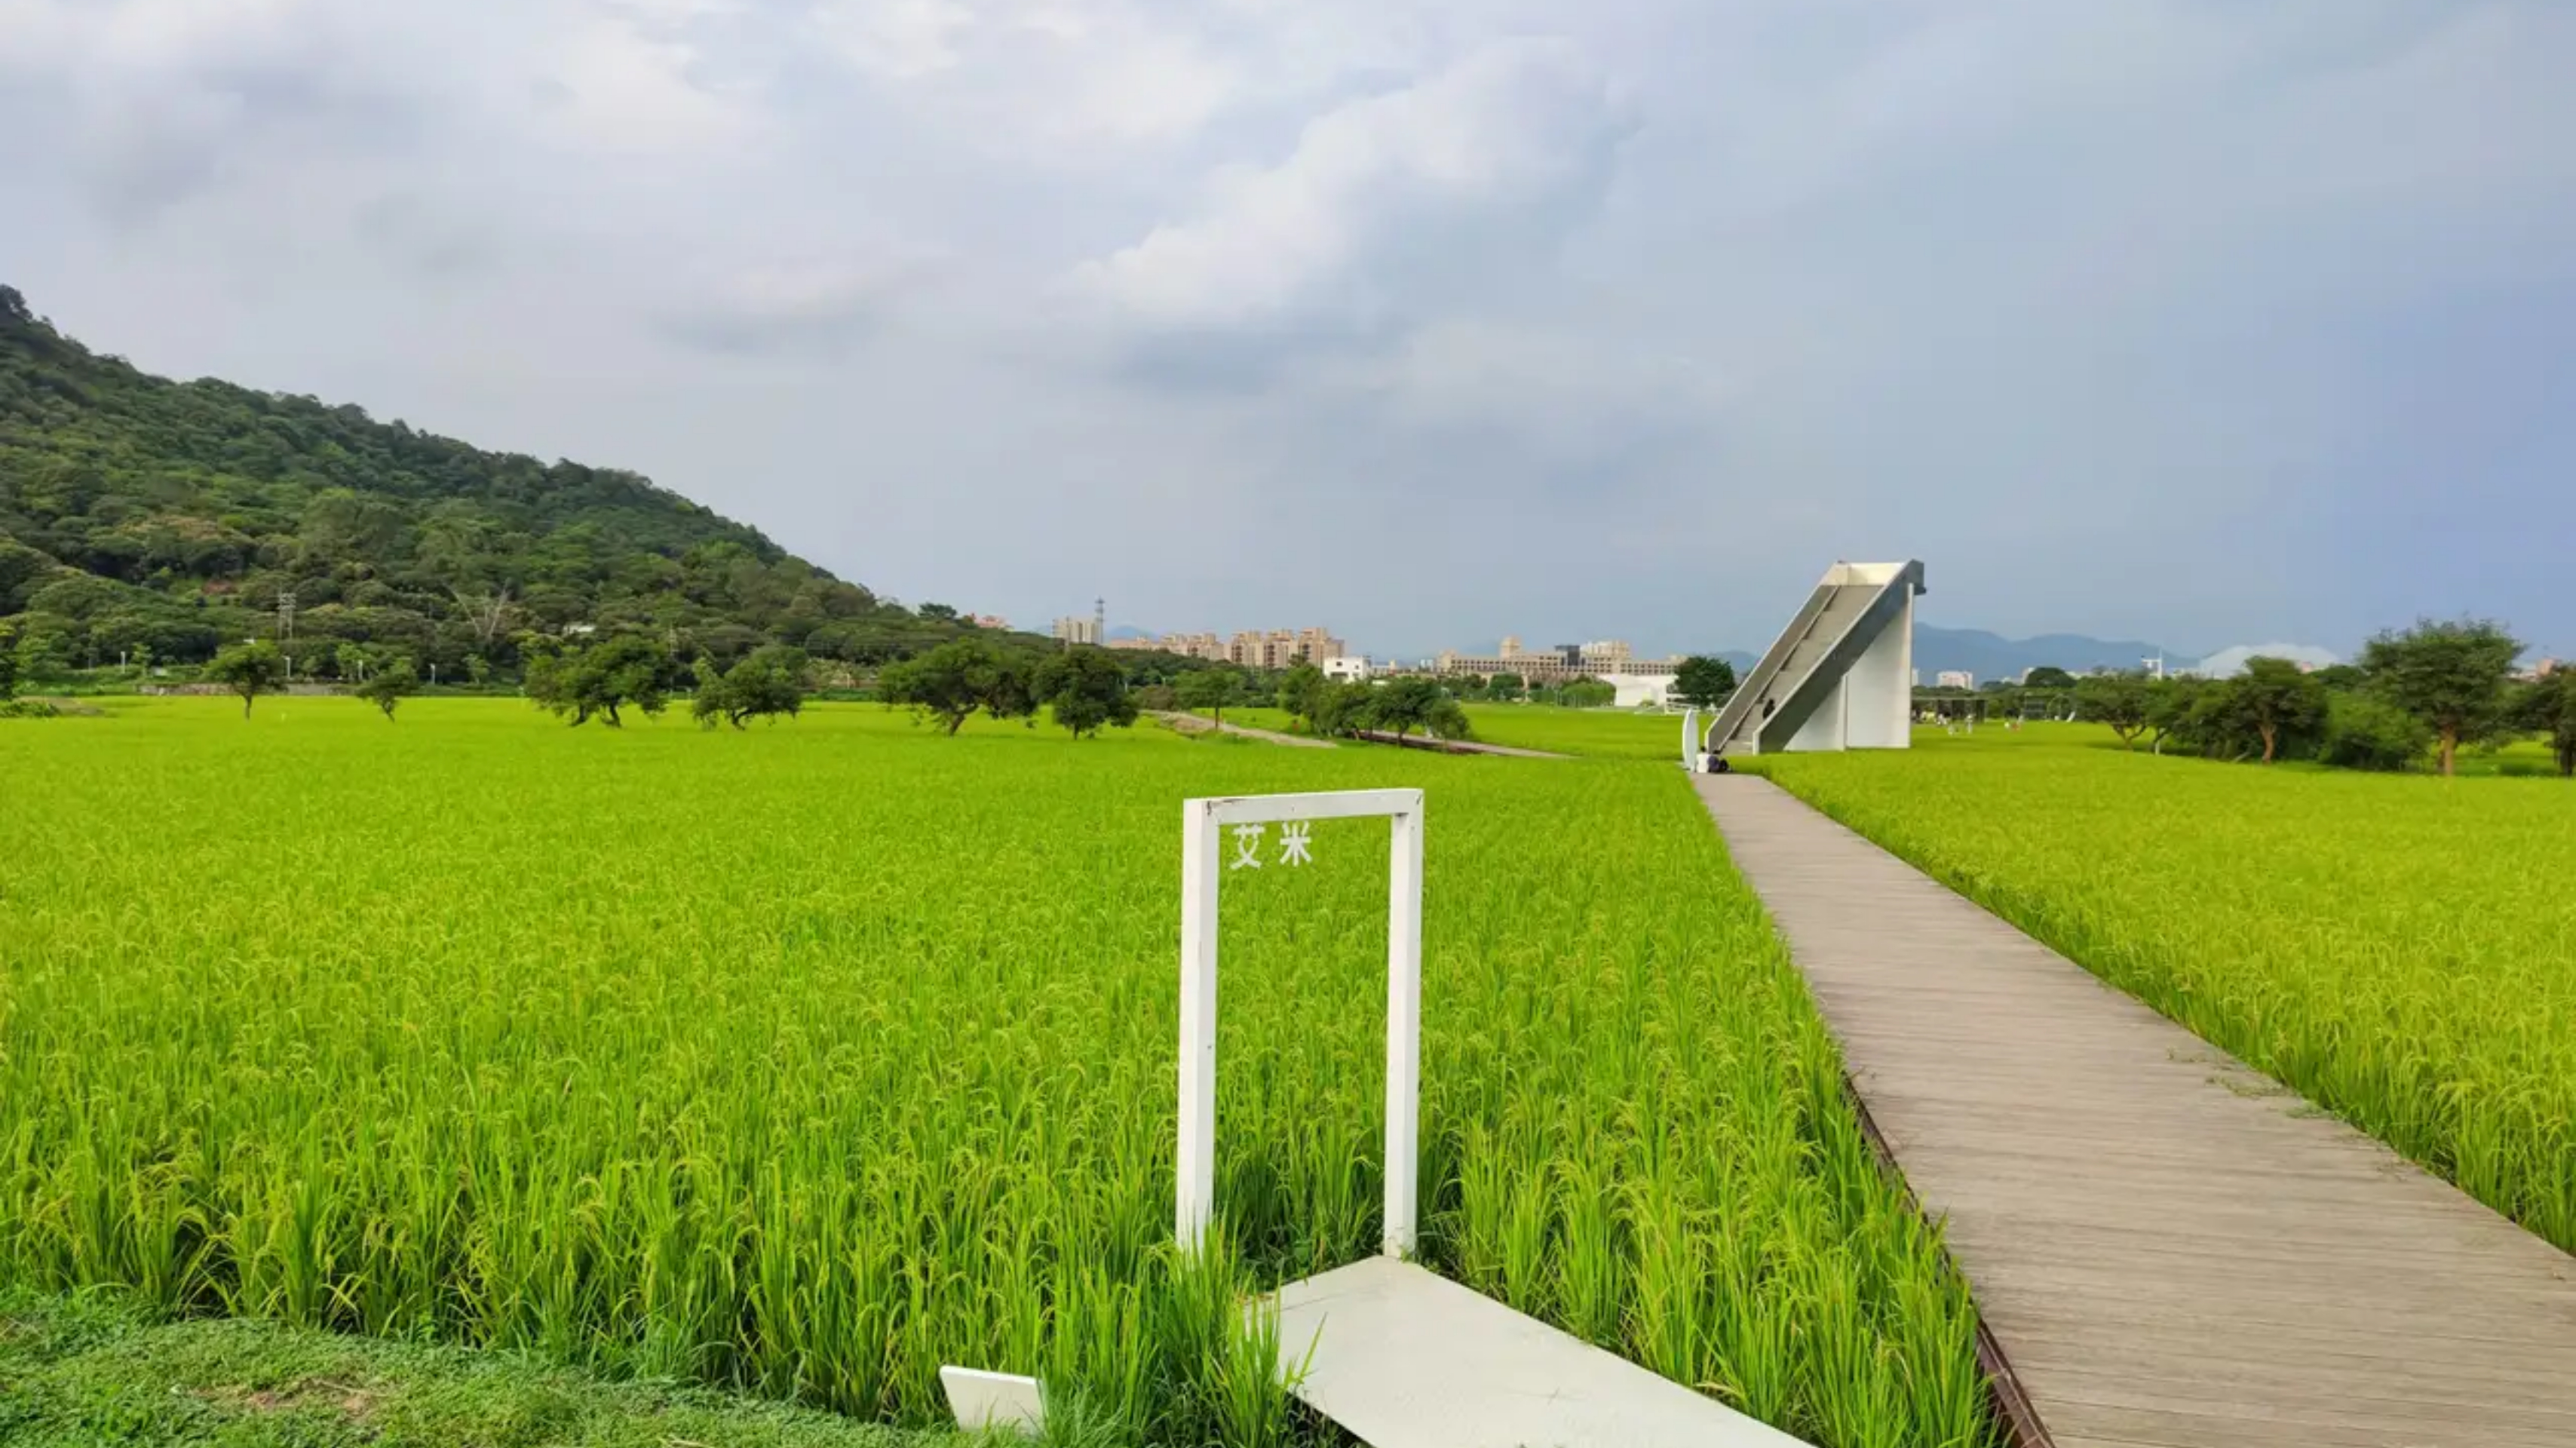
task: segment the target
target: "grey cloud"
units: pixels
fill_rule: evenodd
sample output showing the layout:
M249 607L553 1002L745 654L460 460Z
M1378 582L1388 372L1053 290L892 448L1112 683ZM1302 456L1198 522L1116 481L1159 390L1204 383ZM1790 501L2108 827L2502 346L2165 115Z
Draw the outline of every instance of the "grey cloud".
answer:
M2550 652L2576 653L2551 510L2576 457L2562 399L2576 370L2576 151L2576 10L2503 0L2017 0L1943 7L1665 0L1313 0L1291 5L994 0L841 11L837 32L808 4L466 0L433 10L302 0L232 11L139 47L90 24L44 30L42 65L0 64L0 121L54 126L45 160L0 176L18 285L67 327L150 367L329 392L493 445L641 468L887 591L1042 619L1106 592L1121 619L1167 627L1325 620L1367 648L1426 648L1500 634L1632 635L1642 647L1759 644L1826 559L1882 552L1930 561L1937 622L2125 637L2306 639L2337 648L2419 611L2499 613ZM94 0L0 0L0 11L78 18Z
M864 304L802 312L743 311L714 308L683 312L660 319L664 334L682 345L712 353L749 357L803 357L828 359L841 357L876 329L876 317Z
M755 267L687 298L663 313L659 321L665 334L681 344L722 354L833 359L882 329L909 293L932 279L935 268L920 258L887 257L870 260L775 263Z

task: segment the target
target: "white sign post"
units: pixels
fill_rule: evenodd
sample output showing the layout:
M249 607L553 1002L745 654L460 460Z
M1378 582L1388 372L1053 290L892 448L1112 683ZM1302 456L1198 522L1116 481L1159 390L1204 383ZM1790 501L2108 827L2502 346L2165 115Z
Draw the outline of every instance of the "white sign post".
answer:
M1239 869L1298 868L1312 859L1311 825L1318 820L1388 816L1392 822L1389 892L1384 1254L1401 1259L1416 1246L1417 1206L1423 795L1417 788L1190 799L1184 802L1180 971L1178 1145L1175 1234L1185 1248L1198 1247L1213 1210L1219 884L1223 874ZM1268 839L1268 826L1281 825L1277 841Z

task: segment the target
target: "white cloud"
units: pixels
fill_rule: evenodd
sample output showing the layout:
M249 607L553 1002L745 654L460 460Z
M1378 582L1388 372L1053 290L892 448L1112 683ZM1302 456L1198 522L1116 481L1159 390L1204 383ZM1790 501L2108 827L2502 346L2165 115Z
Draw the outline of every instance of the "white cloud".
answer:
M1072 79L1044 125L1064 139L1142 142L1187 135L1198 130L1240 96L1244 79L1235 65L1211 53L1189 36L1130 20L1106 31L1091 26L1052 35L1069 53L1064 61Z
M1205 207L1192 219L1158 225L1136 243L1077 270L1076 284L1147 325L1182 329L1237 326L1277 318L1353 272L1376 248L1404 242L1410 229L1439 226L1548 199L1595 168L1614 124L1604 85L1567 46L1508 41L1487 46L1418 84L1349 102L1307 124L1290 155L1274 167L1220 174Z
M811 19L821 37L843 60L868 75L898 81L913 80L952 68L957 62L956 34L975 22L975 15L959 0L826 0L813 8Z
M2251 659L2259 657L2279 658L2314 667L2325 667L2342 661L2334 651L2317 646L2288 643L2269 643L2231 646L2210 655L2200 661L2194 671L2209 678L2229 678L2241 673Z
M1431 431L1506 428L1558 448L1578 451L1650 429L1713 424L1727 396L1722 380L1710 366L1687 355L1638 351L1598 342L1580 331L1456 316L1427 322L1375 353L1325 356L1307 374L1320 387L1343 391L1401 425Z
M650 153L705 152L745 144L755 131L755 116L749 108L702 83L696 73L701 58L695 46L673 34L652 32L634 20L604 13L577 26L564 38L546 82L560 119L575 141L597 150Z
M0 163L10 282L78 334L153 367L346 398L489 444L640 467L888 589L1045 618L1103 591L1150 623L1324 612L1366 647L1433 647L1517 621L1662 645L1758 643L1829 557L1925 556L1946 618L2022 633L2346 641L2423 611L2496 613L2539 640L2569 638L2562 544L2532 526L2576 463L2576 437L2554 392L2576 324L2574 7L2531 0L1998 0L1965 8L1754 0L691 0L0 0L0 136L36 138ZM1264 541L1327 525L1346 548L1257 562ZM1575 537L1580 558L1493 567ZM1201 535L1246 545L1175 566Z
M822 0L810 11L810 23L829 51L914 114L972 127L998 151L1025 151L1032 143L1068 157L1075 146L1156 142L1188 136L1249 94L1247 72L1234 56L1218 53L1197 30L1202 17L1188 10L1162 11L1128 0Z
M684 343L718 352L796 356L835 355L877 326L931 270L929 257L880 247L868 255L774 261L757 264L696 292L664 318L665 329Z

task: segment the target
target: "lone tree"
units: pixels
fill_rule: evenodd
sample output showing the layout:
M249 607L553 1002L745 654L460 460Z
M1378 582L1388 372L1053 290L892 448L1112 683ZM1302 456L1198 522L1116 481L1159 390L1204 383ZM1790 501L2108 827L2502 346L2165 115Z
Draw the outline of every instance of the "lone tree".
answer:
M1186 672L1176 682L1177 697L1185 710L1210 712L1215 722L1222 727L1222 709L1241 702L1241 679L1231 668L1214 667Z
M283 688L287 677L285 658L272 642L258 641L223 649L205 668L201 676L206 681L221 684L243 699L245 719L249 718L255 698L260 694L277 692Z
M2561 666L2523 690L2517 704L2515 723L2521 728L2546 734L2561 777L2576 777L2576 666Z
M2457 747L2495 737L2509 729L2509 685L2513 664L2523 646L2500 625L2486 620L2433 621L2428 619L2403 632L2384 631L2365 644L2360 664L2375 693L2426 723L2434 732L2442 775L2453 775Z
M675 667L669 653L658 641L639 635L626 635L582 647L538 652L528 663L524 685L527 698L578 727L596 715L612 728L622 727L622 710L631 707L656 716L666 707Z
M1310 662L1300 662L1283 676L1278 690L1278 704L1298 724L1311 732L1315 732L1317 716L1332 684L1323 671Z
M1399 745L1415 729L1447 739L1467 739L1472 733L1460 704L1429 678L1411 677L1393 680L1372 692L1362 713L1361 726L1393 733Z
M1005 653L983 639L971 635L955 639L910 660L887 666L880 675L880 686L889 705L906 705L941 723L951 737L980 709L996 719L1029 716L1035 706L1026 666L1018 656Z
M1526 686L1522 677L1515 673L1502 673L1492 676L1488 682L1487 696L1497 702L1517 702L1524 697Z
M2221 684L2224 708L2261 740L2261 761L2268 765L2280 757L2283 741L2310 737L2323 727L2327 712L2327 690L2288 659L2257 657L2248 660L2242 674Z
M1694 655L1685 658L1678 667L1671 695L1690 707L1712 708L1722 704L1736 690L1738 679L1732 664L1722 658Z
M1309 726L1319 736L1346 737L1370 726L1372 707L1379 688L1368 683L1355 681L1326 684L1316 698Z
M1118 661L1103 648L1081 646L1047 657L1039 663L1032 682L1035 696L1050 711L1055 721L1072 732L1077 739L1092 735L1105 726L1131 727L1139 713L1136 701L1126 688L1125 672Z
M418 692L421 683L411 661L405 657L379 669L355 690L358 696L373 703L391 723L402 699Z
M2074 691L2080 717L2109 726L2127 749L2134 747L2134 739L2151 725L2155 698L2149 681L2141 674L2092 675L2078 682Z
M694 667L696 683L692 705L692 714L702 727L713 728L720 720L740 730L751 717L798 716L805 698L804 677L809 660L802 650L782 645L763 645L719 675L711 659L701 654Z
M2029 669L2022 680L2023 687L2030 689L2067 689L2075 687L2078 680L2065 669L2054 666L2039 666Z

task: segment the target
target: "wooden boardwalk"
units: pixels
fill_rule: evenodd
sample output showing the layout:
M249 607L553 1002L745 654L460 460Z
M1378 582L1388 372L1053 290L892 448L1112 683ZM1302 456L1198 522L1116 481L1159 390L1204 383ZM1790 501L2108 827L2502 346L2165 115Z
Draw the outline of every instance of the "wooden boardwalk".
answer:
M1841 1044L1856 1088L1925 1210L1946 1220L1947 1241L2018 1384L2056 1448L2569 1448L2576 1443L2576 1262L1761 779L1692 776L1738 866L1766 903Z

